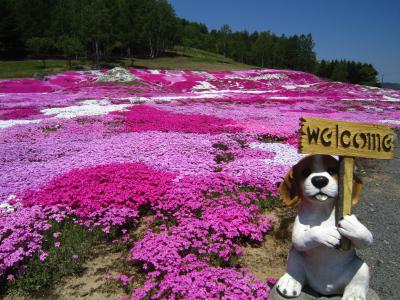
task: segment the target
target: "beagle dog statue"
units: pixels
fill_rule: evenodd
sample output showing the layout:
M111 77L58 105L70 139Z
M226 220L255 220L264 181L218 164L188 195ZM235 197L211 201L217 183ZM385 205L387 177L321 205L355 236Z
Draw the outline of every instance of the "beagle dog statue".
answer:
M338 196L338 181L339 161L330 155L310 155L302 159L289 171L284 180L280 185L280 193L285 204L290 206L300 203L299 211L294 224L292 238L292 247L287 260L287 273L282 276L277 283L277 289L285 298L294 298L300 296L303 286L307 285L317 292L323 295L342 295L343 300L365 300L369 286L369 267L356 254L355 249L369 246L373 239L371 232L353 215L345 216L336 227L335 208ZM361 183L358 179L354 179L352 200L353 204L358 202L361 191ZM339 244L342 236L350 239L352 246L349 251L341 251L336 248Z

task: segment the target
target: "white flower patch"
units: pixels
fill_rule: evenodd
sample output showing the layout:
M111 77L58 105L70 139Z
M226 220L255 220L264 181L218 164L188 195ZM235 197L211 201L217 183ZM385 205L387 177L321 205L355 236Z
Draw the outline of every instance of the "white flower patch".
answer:
M208 82L204 82L206 81L202 82L198 82L200 83L198 84L192 88L193 91L202 90L212 90L216 89L216 87Z
M381 120L378 122L383 123L393 124L400 125L400 120Z
M203 98L205 94L206 95L214 95L229 96L229 94L237 93L240 94L263 94L268 92L269 91L259 90L217 90L215 91L211 90L209 91L204 91L194 92L197 94L203 94Z
M144 103L149 103L154 102L151 98L145 97L130 97L128 98L121 98L121 100L127 100L131 103L133 104Z
M250 144L250 148L256 148L264 150L268 152L273 152L275 155L275 157L271 159L264 159L264 162L268 165L286 165L291 166L296 164L301 158L305 156L304 154L299 154L297 148L287 144L277 143L258 143L254 142Z
M384 109L372 106L366 105L362 107L365 108L363 109L379 112L384 112Z
M393 102L400 102L400 96L397 98L392 97L385 95L384 94L383 99L384 101Z
M215 79L215 76L207 72L201 71L192 71L192 74L197 75L204 77L205 77L205 78L210 80Z
M132 104L111 104L109 100L104 99L102 100L86 100L81 102L81 105L72 106L64 107L60 107L40 110L43 114L48 115L54 116L55 118L68 119L76 117L88 116L103 115L107 114L114 111L123 111Z
M14 212L17 207L21 206L21 204L18 200L20 199L17 199L16 195L10 195L4 202L0 203L0 212L4 212L9 213ZM17 201L14 206L7 202L12 200L17 200Z
M148 103L155 102L170 102L176 100L198 99L209 99L224 98L224 94L220 95L217 93L213 93L213 91L206 92L199 92L182 96L175 95L165 96L142 97L130 97L129 100L131 103L144 102Z
M0 211L11 212L15 211L14 210L14 207L8 203L6 202L2 203L0 205Z
M76 71L80 74L85 75L93 75L100 76L104 74L99 70L85 70L83 71Z
M271 99L280 100L284 100L289 99L289 97L283 96L273 96L269 98Z
M225 78L227 78L231 79L248 80L256 81L261 80L267 80L286 79L287 77L288 76L282 73L267 73L257 76L250 77L248 74L246 75L239 76L235 74L236 75L230 75Z
M248 79L250 79L255 81L260 80L271 80L282 79L286 79L287 77L287 75L280 73L267 74L269 73L257 76Z
M295 85L282 85L282 87L289 90L295 89L298 87Z
M97 78L96 82L130 82L136 80L138 80L138 77L137 77L131 73L130 72L130 71L120 67L116 67L102 74Z
M39 120L0 120L0 129L8 128L13 126L16 125L21 125L39 123L41 122L40 118Z
M290 90L298 88L307 88L315 84L305 84L303 85L282 85L283 88Z

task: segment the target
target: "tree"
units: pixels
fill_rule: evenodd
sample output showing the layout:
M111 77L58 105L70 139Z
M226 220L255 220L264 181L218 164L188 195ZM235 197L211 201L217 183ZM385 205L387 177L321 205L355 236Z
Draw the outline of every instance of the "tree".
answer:
M304 71L313 72L316 64L316 56L314 52L313 53L313 49L315 45L311 34L307 34L307 36L301 34L298 40L298 48L299 46L298 53L299 55L298 60L298 64L297 68Z
M84 1L83 12L84 17L83 19L82 26L83 35L91 46L92 50L94 54L94 64L97 69L100 65L100 61L102 53L102 48L104 54L104 46L110 41L111 33L110 29L112 28L111 15L107 5L112 5L112 3L109 3L105 0L90 0Z
M224 55L222 56L227 56L228 54L228 45L230 40L230 36L232 33L232 32L229 25L228 24L224 24L219 31L218 34L219 37L217 42L218 42L219 47L218 48L220 49L220 53Z
M142 45L147 49L149 58L153 58L159 55L162 51L175 43L177 39L176 33L177 31L177 20L172 6L166 0L149 0L143 1L139 7L141 28L141 33L140 38Z
M78 38L73 37L63 36L58 41L57 45L58 47L62 52L69 63L69 67L72 68L72 59L75 58L75 60L84 53L84 48L81 42Z
M24 50L24 46L21 40L22 34L18 29L16 25L17 21L13 5L12 0L2 0L0 3L0 56L10 57L20 53L22 54Z
M360 80L360 84L375 86L377 86L379 85L377 79L378 72L375 69L371 64L365 64L360 68L359 72Z
M51 38L45 37L34 37L27 40L27 44L28 48L37 58L42 59L43 67L44 69L46 66L46 61L45 61L48 56L55 47L55 43L54 42Z
M332 80L337 81L346 82L348 74L346 64L342 62L340 62L336 64L333 70L331 78Z
M236 32L232 34L232 45L231 56L234 60L239 61L242 63L244 63L248 54L249 50L249 45L248 41L249 37L247 30L242 32Z
M319 77L326 78L327 78L327 64L325 60L322 60L319 64L317 68L317 72L316 73Z
M264 31L259 33L257 38L253 44L253 56L257 59L255 60L257 65L263 67L270 66L273 54L273 45L272 38L270 32L266 32Z

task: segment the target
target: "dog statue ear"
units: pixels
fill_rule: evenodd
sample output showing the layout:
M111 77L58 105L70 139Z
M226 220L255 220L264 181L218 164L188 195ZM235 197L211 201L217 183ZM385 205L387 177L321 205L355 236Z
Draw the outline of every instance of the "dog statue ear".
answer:
M297 193L297 189L293 176L293 171L291 168L285 177L283 183L282 181L279 187L281 197L286 206L293 206L300 202L300 198L298 194Z
M353 183L352 200L352 205L354 205L358 203L361 195L362 187L362 183L361 179L357 176L355 175L353 179Z

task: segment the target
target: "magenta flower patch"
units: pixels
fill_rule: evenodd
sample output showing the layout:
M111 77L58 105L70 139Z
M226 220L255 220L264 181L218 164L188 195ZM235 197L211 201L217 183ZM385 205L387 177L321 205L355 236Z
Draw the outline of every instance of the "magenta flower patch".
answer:
M216 118L216 117L204 115L196 115L178 114L160 110L144 105L138 105L131 108L131 109L126 115L126 122L128 130L137 132L148 131L155 131L166 132L170 131L188 133L207 133L214 134L226 132L240 132L242 128L235 126L234 120Z
M27 119L31 117L32 118L37 115L41 114L39 110L36 108L27 107L23 107L21 108L17 108L1 109L0 107L0 120L4 120L23 119Z
M74 170L59 177L53 180L45 187L37 191L27 191L22 197L22 201L25 206L30 206L39 204L45 206L65 205L71 208L73 212L85 219L84 224L97 225L103 225L104 231L108 232L111 225L123 225L128 219L138 217L138 210L140 206L153 204L158 201L169 188L172 180L176 175L172 173L155 171L140 163L102 165L91 168Z

